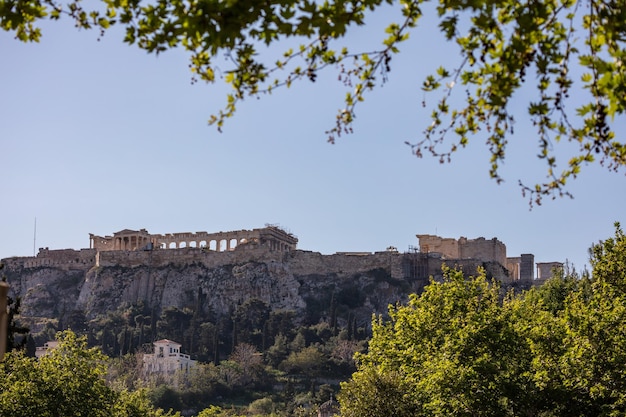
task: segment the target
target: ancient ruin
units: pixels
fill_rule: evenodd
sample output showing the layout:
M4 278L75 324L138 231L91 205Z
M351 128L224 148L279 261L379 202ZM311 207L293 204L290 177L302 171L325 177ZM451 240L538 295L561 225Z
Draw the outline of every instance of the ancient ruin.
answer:
M563 262L552 262L536 263L537 275L535 276L534 254L523 254L518 257L507 257L505 244L501 242L495 237L490 240L480 237L476 239L469 239L461 236L458 240L453 238L444 238L437 236L425 234L417 234L420 252L434 256L440 256L444 259L454 259L458 260L469 259L480 260L486 262L496 262L506 267L510 282L521 281L533 282L538 280L542 282L551 277L554 271L563 268Z
M90 233L90 249L94 249L99 252L105 251L134 250L175 249L190 247L203 248L218 252L235 250L240 245L266 246L270 251L286 251L295 250L298 240L294 235L274 225L265 225L267 227L250 230L243 230L212 233L203 232L188 233L150 234L145 228L138 231L125 229L110 236L101 237Z
M480 267L486 275L518 290L540 284L562 265L558 262L534 263L534 254L524 254L518 257L507 257L505 244L495 238L453 239L430 235L417 235L419 244L402 251L393 246L374 252L339 252L329 255L297 248L298 238L277 226L268 225L264 228L212 233L203 232L189 233L151 234L146 230L122 230L109 236L89 235L90 248L53 250L42 247L36 256L3 258L4 272L11 285L11 297L22 297L22 318L28 317L30 328L41 330L52 317L62 322L70 320L75 311L87 318L93 318L125 305L142 304L157 312L170 308L200 308L218 317L225 317L232 313L233 306L239 306L251 299L256 299L276 310L296 312L297 317L307 317L307 306L331 305L335 297L346 302L363 325L369 321L373 312L384 313L388 305L403 301L411 293L421 293L431 280L443 280L443 265L460 269L468 275L475 275Z
M89 248L77 250L70 249L52 250L42 247L36 257L16 257L2 260L10 269L25 268L53 267L68 271L112 266L131 267L146 265L157 267L175 263L179 264L199 262L208 267L239 263L254 260L284 262L288 254L293 268L302 271L359 271L365 268L384 268L396 279L420 280L425 285L430 277L440 277L442 264L461 267L473 274L478 266L487 267L489 275L505 283L518 282L540 283L551 276L554 270L564 266L559 262L534 263L534 254L523 254L518 257L507 257L505 244L496 238L488 239L481 237L474 239L463 237L457 239L425 234L417 234L419 245L402 253L392 246L381 252L338 252L332 255L323 255L297 249L298 237L276 225L267 225L262 228L211 233L207 232L152 234L145 229L135 230L125 229L106 236L89 234Z
M452 259L475 259L490 262L497 262L502 265L506 265L506 246L496 238L488 240L482 237L475 239L468 239L465 237L461 237L457 240L452 238L442 238L438 236L423 234L418 234L417 237L419 241L420 252L427 253L439 254L445 258Z

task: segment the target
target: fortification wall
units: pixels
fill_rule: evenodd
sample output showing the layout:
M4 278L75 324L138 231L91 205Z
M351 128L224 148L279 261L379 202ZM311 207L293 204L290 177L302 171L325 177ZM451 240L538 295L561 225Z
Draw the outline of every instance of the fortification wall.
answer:
M53 250L42 248L36 257L21 257L4 260L10 269L48 267L53 267L68 270L89 270L92 266L133 268L141 266L158 267L177 265L201 264L209 268L253 262L281 262L288 266L292 273L297 275L336 274L344 277L377 269L384 269L395 279L409 279L427 282L430 276L441 277L441 264L446 263L449 267L461 266L467 274L475 274L477 266L487 262L494 262L511 269L511 262L507 263L504 245L496 239L488 240L481 238L469 241L463 237L459 241L428 235L419 235L421 246L430 246L433 252L400 253L396 251L366 252L342 252L331 255L323 255L317 252L299 250L283 251L255 242L249 242L227 251L216 251L205 248L189 247L174 249L98 251L94 249L75 250L71 249ZM519 273L495 272L492 276L506 281L511 275L515 279L521 278ZM455 256L455 251L463 252Z
M441 254L444 259L475 259L487 262L497 262L502 265L506 265L506 246L495 238L488 240L482 237L475 239L469 239L462 237L457 240L452 238L444 238L433 235L417 235L419 240L420 252L431 254Z
M68 270L72 269L87 270L91 268L96 263L96 251L92 249L84 249L76 250L70 249L50 250L47 248L40 248L36 257L16 257L4 259L3 261L9 269L28 268L53 267Z
M289 256L289 265L291 272L297 275L305 275L317 271L321 274L335 273L339 275L350 275L368 271L379 268L388 271L394 279L407 279L421 281L425 285L431 277L442 279L442 265L445 264L449 267L462 269L467 275L476 275L478 267L486 267L489 275L503 282L510 282L509 275L504 265L494 261L483 261L479 259L445 259L439 256L420 253L408 254L393 252L378 252L367 254L349 254L343 253L331 255L323 255L317 252L301 251L293 251Z
M416 235L419 240L420 252L425 253L440 253L444 258L459 259L461 256L459 246L459 242L453 238L443 238L438 236L425 234Z
M536 280L546 280L552 278L552 277L556 271L560 270L562 271L564 266L562 262L545 262L539 263L539 262L535 264L537 268L537 273Z
M522 281L534 281L535 277L534 274L534 254L523 254L519 257L511 257L507 258L505 264L513 281L521 280Z
M465 238L461 238L459 241L460 251L460 258L464 259L469 258L478 259L484 261L494 261L499 263L502 265L506 265L506 246L495 238L488 240L482 237L469 240Z
M506 261L506 267L509 272L511 279L515 281L520 279L520 271L521 257L508 257Z
M25 268L53 267L65 270L89 270L92 266L130 268L142 266L160 267L198 263L210 268L252 262L283 262L289 265L291 272L297 275L306 275L316 273L325 274L352 275L376 269L385 269L394 279L403 279L412 278L427 281L430 276L441 277L441 266L444 262L451 267L459 266L472 275L483 262L477 259L445 259L436 255L419 253L409 255L390 251L378 252L340 253L325 255L317 252L298 250L287 252L275 252L266 247L252 246L245 250L241 249L221 252L192 247L177 249L142 251L108 251L98 252L93 249L71 250L72 249L56 250L42 249L36 257L16 257L3 260L9 269L15 270Z
M402 261L403 255L396 252L354 253L341 253L329 255L323 255L317 252L297 250L292 252L288 256L290 269L293 274L300 275L305 275L317 272L322 274L335 273L341 275L349 275L381 268L389 271L392 277L398 279L404 278L403 265Z
M159 267L166 266L170 264L180 264L200 263L210 268L230 264L235 264L248 261L282 260L286 253L274 252L262 247L246 250L225 251L221 252L212 251L200 248L189 247L187 248L144 251L106 251L98 253L96 262L96 266L109 267L114 266L129 267L146 266Z

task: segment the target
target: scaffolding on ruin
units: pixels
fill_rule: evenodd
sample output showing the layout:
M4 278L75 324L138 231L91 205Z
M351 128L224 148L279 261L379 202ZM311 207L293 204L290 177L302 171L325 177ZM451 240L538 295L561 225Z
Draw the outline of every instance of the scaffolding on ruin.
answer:
M418 247L410 245L407 251L403 254L402 265L404 278L411 281L422 281L426 282L428 279L428 256L420 251Z

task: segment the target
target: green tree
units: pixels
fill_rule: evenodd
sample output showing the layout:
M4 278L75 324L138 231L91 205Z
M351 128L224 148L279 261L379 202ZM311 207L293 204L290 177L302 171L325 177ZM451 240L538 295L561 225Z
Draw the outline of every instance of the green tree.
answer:
M164 338L168 338L179 341L182 345L185 340L184 334L189 327L193 317L192 311L186 308L182 310L175 307L168 307L163 310L159 319L157 322L158 336Z
M349 417L365 415L375 417L389 416L398 417L409 417L418 416L420 411L419 407L412 399L410 393L414 387L401 375L393 371L389 371L374 367L364 367L359 372L355 373L349 383L342 384L340 400L341 404L341 415Z
M236 413L228 410L224 410L220 407L216 406L211 406L203 410L196 417L241 417Z
M276 367L284 360L285 360L289 353L289 349L286 337L282 334L278 334L275 338L273 345L268 348L265 354L268 362L272 366Z
M20 311L21 301L20 297L14 298L7 295L5 302L7 307L6 326L6 340L0 342L3 343L4 352L9 352L15 349L20 349L25 348L30 335L29 334L29 328L21 325L17 320ZM6 276L2 275L0 277L0 282L6 283ZM0 274L5 264L0 263Z
M617 223L615 236L591 247L592 278L563 277L549 281L541 288L532 290L519 300L515 322L518 330L527 340L532 353L532 364L531 373L535 385L541 389L543 401L552 416L608 416L623 415L626 411L626 379L623 374L623 361L626 354L626 334L618 330L626 327L626 238Z
M264 397L256 400L249 404L248 411L251 415L256 416L267 416L271 415L275 407L275 406L271 398Z
M566 334L563 341L565 352L561 360L564 384L576 395L576 399L588 407L587 415L617 416L626 414L626 376L623 363L626 357L626 273L626 237L617 223L615 236L591 248L593 278L590 292L576 292L567 304L563 316L566 326Z
M182 405L180 393L179 391L165 384L161 384L156 387L148 392L148 396L150 399L151 403L160 408L164 409L168 409L178 410L182 409Z
M16 316L19 316L21 305L21 298L17 297L16 298L8 297L8 310L7 319L8 323L6 347L6 352L16 349L21 349L25 348L30 335L29 334L29 328L20 324Z
M511 102L525 85L535 93L525 104L526 115L537 129L539 157L547 163L546 182L521 186L538 202L546 195L565 195L565 181L578 175L585 164L598 161L611 170L621 170L626 164L626 145L615 136L611 122L626 111L626 68L625 64L626 10L625 2L612 0L537 0L532 2L480 0L471 1L441 0L431 8L425 0L330 0L323 2L308 0L288 0L260 2L256 0L221 1L177 0L133 1L109 0L87 4L77 0L24 0L0 2L0 27L15 34L21 41L38 41L42 35L39 24L42 19L69 18L80 29L96 28L102 33L115 24L125 29L125 42L156 54L179 46L190 54L190 67L196 79L213 82L220 77L233 88L222 111L209 120L221 129L226 118L233 115L239 102L247 97L256 97L305 78L314 82L320 71L334 67L347 90L345 103L338 112L335 125L327 133L331 142L344 133L351 132L357 104L363 100L367 92L384 83L391 70L393 57L413 32L422 17L437 21L443 36L458 48L461 62L454 68L441 68L423 81L423 91L441 93L432 106L432 124L426 128L424 137L410 144L416 155L432 154L446 162L455 151L466 146L475 134L486 140L491 156L490 175L501 182L499 167L505 156L508 139L512 136L515 117ZM378 47L350 51L342 39L352 28L365 24L367 13L379 11L385 7L397 9L399 17L389 23ZM564 162L558 159L555 144L570 141L579 149ZM267 50L267 45L276 45L284 52L277 60L275 50ZM576 96L576 103L570 103L570 95Z
M218 367L212 363L197 363L196 365L190 368L188 374L186 375L184 388L188 391L190 395L198 399L198 403L207 398L214 396L218 385L220 375Z
M295 352L291 352L287 358L279 365L279 369L290 374L295 374L303 376L303 381L310 387L310 391L313 392L318 378L328 369L328 359L320 350L317 346L312 345Z
M59 346L38 359L24 357L23 352L10 352L0 364L0 416L27 417L37 416L46 417L100 416L107 417L156 417L164 414L152 407L142 391L133 393L115 391L106 384L104 377L106 373L106 358L95 348L88 349L84 337L78 338L70 331L58 333Z
M617 224L615 236L592 247L592 276L583 278L562 276L549 281L542 288L534 288L518 296L503 296L497 286L489 283L482 272L476 277L465 278L460 271L445 270L444 283L432 282L421 296L412 295L408 305L390 308L390 319L386 323L379 318L373 321L373 335L367 354L357 355L358 371L343 386L339 397L343 416L383 416L391 410L398 416L539 416L543 417L582 416L621 416L626 414L626 380L623 365L626 354L626 259L626 237Z
M547 281L541 288L534 288L514 299L508 299L508 307L512 313L510 317L511 323L519 338L525 341L524 349L528 352L531 359L526 370L529 380L529 385L519 388L531 392L533 397L533 407L529 409L526 415L547 417L584 416L596 415L590 412L585 399L578 398L566 384L565 377L562 371L562 358L566 351L564 342L568 329L563 318L563 313L571 297L577 293L585 293L587 285L586 280L565 276L560 276Z
M296 327L294 323L294 319L296 315L296 312L292 310L271 310L269 316L267 326L269 332L269 336L273 341L273 338L280 334L288 336L292 333L294 328Z
M267 346L266 337L266 324L270 316L270 307L260 299L252 298L247 300L237 308L233 315L233 321L235 324L235 336L236 344L243 343L252 344L263 351Z
M432 282L421 296L412 295L408 305L390 308L390 322L375 319L368 354L357 355L358 369L351 381L343 384L339 399L342 406L342 415L350 417L359 415L382 416L389 410L397 410L397 416L446 416L455 415L510 416L525 415L535 408L535 394L529 373L531 358L527 344L514 329L511 309L501 303L499 286L489 282L482 270L477 276L466 279L461 271L444 269L444 283ZM378 415L366 410L376 398L383 399L385 405L378 408Z
M199 359L206 358L210 358L215 364L219 363L219 348L220 338L219 329L217 325L211 322L205 322L200 325L199 334L199 355Z

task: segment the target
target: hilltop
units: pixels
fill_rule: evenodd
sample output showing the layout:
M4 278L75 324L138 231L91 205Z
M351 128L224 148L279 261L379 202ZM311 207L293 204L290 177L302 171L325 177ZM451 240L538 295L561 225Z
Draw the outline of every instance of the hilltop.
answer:
M51 250L43 247L35 257L15 257L2 260L12 295L22 298L22 321L31 326L33 333L47 337L52 331L68 328L90 331L93 342L106 346L106 332L102 333L101 322L113 313L129 310L149 318L150 332L135 344L157 337L157 324L165 312L175 310L214 323L230 319L241 306L255 299L271 312L290 312L295 325L308 325L325 322L338 326L352 326L367 333L372 314L385 314L388 305L405 301L409 293L422 292L430 277L441 278L441 264L461 268L471 275L479 267L484 268L489 276L509 285L527 287L546 278L534 279L534 256L506 257L506 245L496 239L451 239L418 234L419 246L402 253L392 247L380 252L342 252L331 255L297 249L298 238L275 225L257 229L213 233L201 232L152 235L144 229L136 231L126 229L109 236L90 235L91 248ZM538 264L540 272L555 266L559 263ZM223 349L227 353L232 346Z

